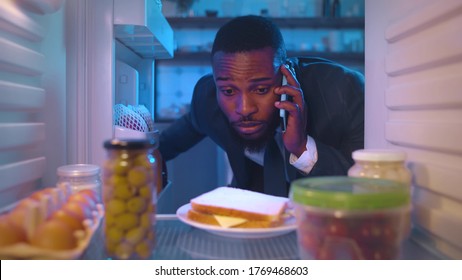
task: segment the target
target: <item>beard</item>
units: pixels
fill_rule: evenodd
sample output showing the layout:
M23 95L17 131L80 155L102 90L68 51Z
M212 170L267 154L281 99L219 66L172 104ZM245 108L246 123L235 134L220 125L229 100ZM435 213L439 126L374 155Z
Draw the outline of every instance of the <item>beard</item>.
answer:
M279 115L277 111L273 118L269 122L267 128L261 136L255 139L249 139L245 138L234 129L231 129L235 139L242 145L250 152L257 152L264 148L269 140L273 137L277 128L279 124Z

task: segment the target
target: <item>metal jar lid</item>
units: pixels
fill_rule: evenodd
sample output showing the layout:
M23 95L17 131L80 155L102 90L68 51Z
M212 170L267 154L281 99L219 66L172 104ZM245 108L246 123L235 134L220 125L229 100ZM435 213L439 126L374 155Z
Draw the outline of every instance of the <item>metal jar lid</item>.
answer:
M113 139L105 141L103 147L109 150L129 150L150 149L154 149L158 147L158 143L155 138L150 138L152 139Z
M357 150L352 153L352 159L362 161L385 162L400 162L406 160L406 152L397 150L377 149L364 149L362 150Z
M72 165L67 165L58 167L57 171L57 175L61 177L83 177L99 175L100 171L100 167L96 165L88 164L76 164Z

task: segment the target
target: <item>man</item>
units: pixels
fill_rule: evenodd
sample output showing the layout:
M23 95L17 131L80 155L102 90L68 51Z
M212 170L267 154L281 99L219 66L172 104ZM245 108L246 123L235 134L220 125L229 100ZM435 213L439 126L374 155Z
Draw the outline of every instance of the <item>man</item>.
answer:
M361 74L330 61L317 58L287 58L283 39L279 29L268 19L256 16L246 16L236 18L227 23L217 32L211 53L213 74L202 77L195 86L190 111L162 133L160 139L160 150L164 159L168 160L189 149L205 137L209 137L226 152L234 175L232 186L276 195L287 196L290 182L296 178L312 176L345 175L353 162L350 154L355 150L363 148L364 140L364 79ZM281 127L280 108L287 111L287 125ZM282 93L288 96L287 101L280 101ZM282 85L283 75L287 81L287 85Z

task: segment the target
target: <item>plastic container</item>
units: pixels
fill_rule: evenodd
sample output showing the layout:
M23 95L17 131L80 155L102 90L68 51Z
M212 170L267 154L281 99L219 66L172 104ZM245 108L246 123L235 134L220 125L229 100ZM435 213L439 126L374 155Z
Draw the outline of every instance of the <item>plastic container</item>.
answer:
M295 215L297 222L297 231L300 259L396 259L400 257L401 244L408 231L410 215L410 195L409 188L403 184L394 181L368 178L354 178L343 176L306 178L296 180L291 183L290 197L294 205Z
M155 158L151 155L157 147L158 143L153 140L121 140L113 139L105 142L104 146L107 151L107 159L104 166L103 193L103 201L105 208L105 220L104 224L105 246L108 256L119 259L149 259L155 246L155 219L157 199L156 188L157 176L154 171Z
M402 151L392 150L358 150L353 152L352 156L356 163L348 170L348 176L353 177L361 177L372 178L387 179L401 182L410 187L411 185L411 172L405 165L406 153Z
M58 180L58 184L65 183L69 183L71 187L72 193L76 192L80 190L89 189L94 190L100 197L102 184L100 177L100 167L96 165L86 164L76 164L72 165L67 165L58 167L57 172Z

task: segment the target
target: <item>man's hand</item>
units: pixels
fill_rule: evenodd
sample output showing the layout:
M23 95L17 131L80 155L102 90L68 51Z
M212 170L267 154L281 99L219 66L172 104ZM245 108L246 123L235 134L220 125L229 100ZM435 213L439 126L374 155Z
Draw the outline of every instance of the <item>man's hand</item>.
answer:
M301 91L300 85L296 78L294 73L285 64L280 67L281 73L287 78L287 85L275 88L274 93L278 95L285 94L291 97L286 101L279 101L275 102L275 107L279 109L283 109L288 112L287 127L285 132L283 135L283 141L285 146L288 151L298 157L306 150L306 146L307 136L305 131L306 123L305 104L302 89Z

